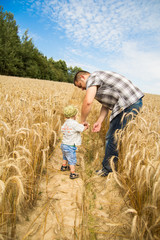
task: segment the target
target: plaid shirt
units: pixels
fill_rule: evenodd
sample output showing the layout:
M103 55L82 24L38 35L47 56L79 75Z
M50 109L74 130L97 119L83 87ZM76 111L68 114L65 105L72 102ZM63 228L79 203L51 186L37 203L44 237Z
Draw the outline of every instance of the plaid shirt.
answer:
M132 82L123 76L119 74L113 72L107 71L94 71L88 78L86 84L86 89L87 89L92 86L98 86L97 91L95 98L98 101L105 107L111 110L112 110L111 116L110 117L110 121L126 108L130 106L136 102L142 97L145 95L138 89L138 88L134 86Z

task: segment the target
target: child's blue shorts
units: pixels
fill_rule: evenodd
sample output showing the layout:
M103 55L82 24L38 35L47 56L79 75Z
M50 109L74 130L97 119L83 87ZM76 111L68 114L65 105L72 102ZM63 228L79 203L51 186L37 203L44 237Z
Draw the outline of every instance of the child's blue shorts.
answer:
M63 155L63 160L67 160L69 165L76 165L77 161L76 157L76 153L77 147L76 146L72 146L64 144L61 144L61 148Z

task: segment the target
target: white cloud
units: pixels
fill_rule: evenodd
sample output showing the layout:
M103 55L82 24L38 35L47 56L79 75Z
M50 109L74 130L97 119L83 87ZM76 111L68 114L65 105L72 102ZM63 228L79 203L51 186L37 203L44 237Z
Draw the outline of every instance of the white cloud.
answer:
M122 55L118 58L113 58L115 59L110 62L110 65L114 67L115 71L122 73L128 77L130 77L133 82L135 82L144 89L145 92L155 92L158 94L160 94L160 63L160 51L158 52L145 52L140 49L138 49L138 44L131 42L127 42L123 44L122 51Z
M63 51L67 65L78 66L92 72L96 70L114 70L122 74L131 79L138 86L146 92L154 92L159 94L160 70L160 13L160 0L154 0L83 0L28 0L28 5L35 15L37 13L44 17L45 21L48 19L53 23L54 31L62 30L61 33L65 42L65 47Z
M134 37L135 34L144 34L148 31L153 34L160 28L160 2L156 0L134 0L136 1L128 0L101 0L97 1L91 0L86 1L86 0L79 1L79 0L62 1L50 0L44 0L40 5L38 0L38 4L36 6L36 0L34 3L35 8L39 8L43 14L48 17L54 22L57 22L62 29L64 29L68 37L73 41L79 44L86 46L92 45L96 47L100 47L110 51L116 50L117 52L121 46L123 41L130 37Z
M160 52L143 51L139 46L137 42L125 42L123 44L121 53L114 55L108 55L106 58L106 55L99 55L97 56L91 53L84 52L82 57L82 52L78 49L68 48L65 56L65 60L69 66L78 66L85 70L92 72L98 70L107 70L114 71L123 75L130 79L132 82L144 92L147 93L160 94ZM83 58L85 59L83 62Z
M77 66L83 69L84 70L88 70L86 71L92 72L98 70L99 70L96 65L95 63L95 66L92 60L93 60L93 55L88 53L89 52L82 52L82 50L75 48L68 47L65 52L65 58L64 56L66 63L67 61L67 66L73 66L71 67ZM85 60L85 61L83 60L84 58ZM91 62L90 60L91 58Z
M77 66L84 70L91 72L98 71L99 69L95 66L92 64L85 64L79 61L76 61L72 59L67 59L67 66L69 67L70 66L74 67Z

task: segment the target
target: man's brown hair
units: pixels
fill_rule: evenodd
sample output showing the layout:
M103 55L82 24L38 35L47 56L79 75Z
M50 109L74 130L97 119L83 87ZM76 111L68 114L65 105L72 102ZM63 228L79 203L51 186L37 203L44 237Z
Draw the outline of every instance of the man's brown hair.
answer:
M81 74L82 75L84 75L91 74L87 71L80 70L82 71L78 71L75 76L74 79L74 86L76 81L77 83L80 79Z

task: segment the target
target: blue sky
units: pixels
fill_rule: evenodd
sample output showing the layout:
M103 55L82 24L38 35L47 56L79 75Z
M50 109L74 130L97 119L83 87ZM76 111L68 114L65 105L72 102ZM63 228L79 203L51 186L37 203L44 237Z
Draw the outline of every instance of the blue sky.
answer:
M145 93L160 94L160 0L68 0L0 0L0 5L4 6L4 10L12 12L19 27L19 32L20 36L28 29L28 34L32 39L35 46L48 58L52 57L56 61L60 59L64 60L68 66L77 66L90 72L97 70L105 70L118 72L128 78Z

